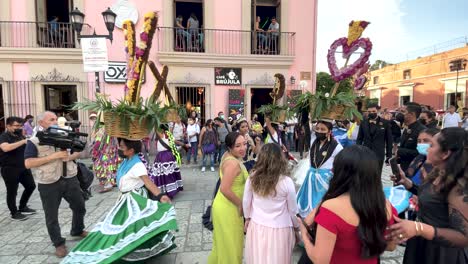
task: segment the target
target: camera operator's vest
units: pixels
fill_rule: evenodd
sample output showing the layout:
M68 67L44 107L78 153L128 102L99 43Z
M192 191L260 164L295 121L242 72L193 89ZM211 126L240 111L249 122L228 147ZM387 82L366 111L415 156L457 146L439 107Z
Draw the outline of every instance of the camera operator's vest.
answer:
M33 174L36 181L41 184L51 184L59 180L63 175L63 162L58 159L52 161L41 166L34 168L30 168ZM46 157L58 151L54 147L45 145L39 145L39 140L36 136L29 139L36 147L38 151L38 158ZM67 173L65 177L72 177L77 175L77 166L72 160L67 163Z

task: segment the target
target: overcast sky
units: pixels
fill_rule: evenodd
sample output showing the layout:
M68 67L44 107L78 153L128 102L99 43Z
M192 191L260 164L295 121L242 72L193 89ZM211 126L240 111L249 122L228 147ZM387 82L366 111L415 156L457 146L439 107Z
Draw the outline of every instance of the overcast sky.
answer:
M364 20L372 22L363 33L363 37L369 37L373 43L373 50L370 62L380 59L397 62L405 59L407 53L414 54L413 51L420 51L431 46L462 37L468 36L468 0L358 0L318 0L318 25L317 48L317 71L328 71L326 55L330 45L336 38L347 37L348 25L351 20Z

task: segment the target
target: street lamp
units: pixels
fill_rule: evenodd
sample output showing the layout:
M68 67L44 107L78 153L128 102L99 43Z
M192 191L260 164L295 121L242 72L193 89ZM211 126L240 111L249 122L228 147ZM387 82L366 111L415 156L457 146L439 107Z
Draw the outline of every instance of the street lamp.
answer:
M85 14L83 14L76 6L75 9L72 11L70 13L71 20L73 29L76 31L78 39L87 38L93 38L102 37L108 39L112 42L113 38L113 32L115 23L115 19L117 15L108 7L105 11L101 13L103 17L104 22L108 31L108 35L97 35L94 29L93 35L81 35L81 31L84 23ZM99 73L95 71L96 91L98 94L100 91L99 83L100 83L99 77Z
M465 70L467 63L467 59L466 59L462 58L464 59L459 59L453 60L449 62L450 71L456 71L457 73L456 78L455 97L455 103L457 108L461 106L458 105L458 87L459 71L461 70Z

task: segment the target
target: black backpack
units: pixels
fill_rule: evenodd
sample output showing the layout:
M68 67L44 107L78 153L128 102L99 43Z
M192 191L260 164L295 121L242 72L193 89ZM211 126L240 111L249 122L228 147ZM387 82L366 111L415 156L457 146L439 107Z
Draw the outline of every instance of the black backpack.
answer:
M85 200L87 200L92 196L91 191L91 186L94 180L94 174L85 164L80 162L76 162L77 168L77 178L79 181L81 190L82 190Z

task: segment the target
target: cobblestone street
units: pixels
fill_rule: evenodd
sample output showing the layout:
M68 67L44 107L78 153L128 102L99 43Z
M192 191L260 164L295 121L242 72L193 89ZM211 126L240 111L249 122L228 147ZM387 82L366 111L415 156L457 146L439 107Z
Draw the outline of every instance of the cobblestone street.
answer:
M176 239L177 248L167 255L153 259L147 263L170 264L185 264L206 263L212 245L211 232L204 228L201 222L201 217L205 209L211 202L211 197L217 176L217 172L200 172L198 167L183 167L182 174L184 185L184 191L178 194L174 201L179 229ZM11 220L5 201L5 186L1 178L0 189L0 263L4 264L17 263L59 263L61 259L55 258L54 249L47 234L43 211L37 189L33 194L29 206L34 209L39 210L37 214L32 216L26 221L19 222ZM115 189L111 192L101 194L94 190L93 196L86 204L87 212L85 222L88 226L87 230L91 230L94 224L99 221L116 201L119 191ZM71 211L64 200L60 208L59 219L63 233L67 239L67 246L71 249L78 242L68 235L71 223ZM401 259L404 248L399 247L397 251L385 254L382 258L382 263L401 263ZM383 181L384 185L389 185L388 173L389 169L385 167ZM299 249L295 249L294 264L299 257ZM18 200L23 188L20 186ZM98 185L92 188L98 189Z

